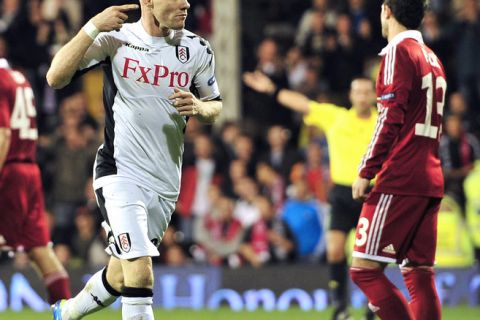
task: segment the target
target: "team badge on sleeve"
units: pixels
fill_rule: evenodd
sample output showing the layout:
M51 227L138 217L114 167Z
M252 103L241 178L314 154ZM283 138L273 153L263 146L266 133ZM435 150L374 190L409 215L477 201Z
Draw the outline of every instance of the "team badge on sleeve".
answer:
M189 48L185 46L178 45L177 47L176 45L176 56L179 61L183 63L184 63L188 62L190 57Z
M127 253L130 251L131 247L131 242L130 238L129 233L123 233L119 235L118 236L119 244L122 250L126 253Z

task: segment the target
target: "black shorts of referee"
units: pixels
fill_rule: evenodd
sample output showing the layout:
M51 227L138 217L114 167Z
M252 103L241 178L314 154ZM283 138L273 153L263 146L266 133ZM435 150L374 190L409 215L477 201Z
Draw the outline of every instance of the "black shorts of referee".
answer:
M348 234L352 229L356 228L362 208L363 202L352 199L352 187L335 184L330 191L328 197L328 201L330 205L330 221L329 230L338 230Z

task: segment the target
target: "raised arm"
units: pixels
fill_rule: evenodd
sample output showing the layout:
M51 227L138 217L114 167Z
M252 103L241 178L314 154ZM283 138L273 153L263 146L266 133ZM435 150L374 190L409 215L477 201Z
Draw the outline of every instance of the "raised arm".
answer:
M77 35L58 51L54 58L46 76L48 84L52 87L56 89L62 88L69 84L74 75L79 68L83 58L94 41L96 36L101 32L107 32L120 29L128 17L125 12L139 8L139 6L134 4L113 6L106 9L91 19L77 34Z
M310 113L310 99L304 95L298 92L286 89L280 89L275 85L271 79L259 71L249 72L244 73L243 78L245 84L252 89L258 92L270 95L275 97L278 103L293 111L302 113L303 115Z

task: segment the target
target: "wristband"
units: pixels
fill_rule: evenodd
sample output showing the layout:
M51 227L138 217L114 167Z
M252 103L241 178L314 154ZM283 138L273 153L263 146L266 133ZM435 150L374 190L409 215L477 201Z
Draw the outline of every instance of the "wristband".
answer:
M90 21L88 21L84 26L83 28L82 28L87 35L93 40L97 37L100 32L96 26Z

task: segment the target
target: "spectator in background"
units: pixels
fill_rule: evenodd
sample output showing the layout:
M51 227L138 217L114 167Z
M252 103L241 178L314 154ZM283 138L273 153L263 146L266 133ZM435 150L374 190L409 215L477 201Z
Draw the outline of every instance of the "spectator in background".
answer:
M297 151L290 147L288 144L290 133L286 128L279 125L274 125L268 129L267 136L268 150L260 155L260 159L259 160L268 164L276 171L281 174L282 178L287 181L292 165L300 159Z
M260 213L258 208L255 204L255 200L259 194L258 187L255 181L249 177L245 177L238 180L234 187L235 192L239 199L235 202L234 213L235 218L239 220L244 228L248 228L257 221L260 217Z
M255 138L260 137L263 133L261 128L275 124L281 124L285 126L292 127L292 123L291 112L287 110L281 110L277 108L276 102L258 93L247 90L245 93L246 99L249 103L245 105L244 114L248 132ZM278 85L282 87L286 87L288 82L287 76L279 50L278 44L273 38L266 38L259 45L256 54L257 59L256 70L268 75Z
M329 5L329 0L312 0L312 7L306 11L304 13L298 25L295 41L296 45L300 47L303 47L305 43L312 26L312 20L314 19L314 15L318 12L324 12L325 25L328 27L334 27L336 19L336 12Z
M458 92L454 92L449 95L448 101L448 113L457 115L461 119L462 123L462 128L467 132L473 133L474 128L471 117L469 114L469 109L467 104L462 93Z
M464 5L458 16L457 20L450 32L449 38L456 43L453 45L456 63L456 68L455 68L459 89L467 100L467 104L472 108L471 115L478 115L480 108L480 62L478 58L478 52L480 52L480 31L479 6L476 0L465 0Z
M368 62L368 57L376 57L378 53L381 49L381 47L374 37L373 33L372 26L369 20L363 18L359 23L357 36L359 40L361 52L360 55L366 59L365 64Z
M202 134L205 134L205 129L198 120L194 117L190 117L186 127L184 138L184 144L183 165L184 167L192 165L195 163L194 144L195 137Z
M76 231L72 238L71 245L73 258L77 261L72 265L77 266L87 266L93 268L104 265L108 262L109 257L104 250L106 241L104 237L104 233L98 233L99 230L94 212L90 211L88 207L84 206L79 208L76 213L75 220Z
M20 6L20 0L3 0L1 4L0 5L0 34L1 34L8 30L8 29L13 22L17 17L19 12Z
M302 51L301 51L300 47L294 47L289 49L286 56L285 61L287 73L289 87L295 90L300 90L304 83L306 77L307 69L307 63L303 57Z
M311 60L315 61L317 65L321 65L323 62L323 57L326 51L332 48L331 44L329 43L329 39L333 38L333 31L326 26L325 12L320 10L316 10L311 13L310 24L305 37L305 40L301 43L299 45L302 50L303 55Z
M280 174L276 171L268 164L264 162L259 162L257 165L256 177L262 191L262 194L272 200L273 208L275 213L280 213L285 199L285 184L284 180Z
M318 67L314 62L310 62L307 67L305 78L302 86L299 91L304 94L311 99L316 100L320 96L327 91L328 87L328 81L320 77L320 72L323 67Z
M182 216L180 224L181 231L185 234L187 243L192 239L192 231L194 220L198 219L210 211L210 203L208 199L209 188L211 184L219 185L221 181L221 177L218 172L215 159L213 157L213 147L212 142L209 136L201 133L194 138L194 153L195 161L193 165L186 166L182 171L182 176L180 189L180 193L176 207L176 212Z
M160 256L154 258L152 262L163 264L169 266L180 266L185 265L188 261L187 256L183 247L182 248L183 238L183 234L177 231L173 225L170 225L165 232L159 247Z
M48 21L53 21L57 19L60 19L67 23L70 31L74 30L78 30L81 25L82 25L83 13L81 9L82 4L81 1L75 0L43 0L42 7L42 11L44 18ZM72 36L71 32L69 36Z
M108 256L105 251L106 235L104 232L99 232L101 220L101 214L96 202L95 195L92 186L92 178L89 176L84 188L85 202L76 210L75 221L75 228L70 245L71 252L73 260L70 264L72 266L86 266L94 268L103 265L108 261Z
M261 218L249 228L246 231L240 248L240 252L243 258L250 264L255 267L259 267L266 264L277 263L283 263L292 261L295 254L295 243L294 237L288 225L277 216L270 200L266 197L259 196L255 201L260 212Z
M447 61L451 46L450 47L449 42L445 37L439 23L437 14L432 11L427 11L420 29L424 40L426 44L436 52L441 61Z
M42 91L45 85L45 71L50 61L49 46L49 41L50 29L48 25L42 17L41 4L41 0L26 0L28 1L11 2L7 5L11 11L16 12L15 17L8 26L4 36L9 44L9 56L12 64L24 70L26 75L34 90L37 101L42 102ZM39 102L38 108L40 112L43 108Z
M331 182L329 170L323 163L323 154L322 147L316 142L312 142L308 144L306 152L306 158L304 162L299 162L293 166L290 176L290 181L293 183L303 179L308 183L309 190L316 200L323 204L327 204L327 196L331 186Z
M463 187L463 183L465 178L473 168L475 160L480 158L480 144L477 138L470 134L466 133L461 124L462 119L458 115L452 114L446 115L444 130L440 143L440 156L444 173L445 181L445 192L454 197L464 211L465 207L465 196Z
M241 134L236 137L234 141L234 145L235 159L243 161L246 165L247 171L247 175L253 177L255 174L255 169L256 171L255 164L256 162L254 145L253 141L251 137L245 134Z
M349 15L344 13L337 16L336 29L336 39L334 48L328 48L325 57L325 74L328 79L329 85L333 92L341 96L347 93L352 79L362 75L363 69L363 63L364 59L361 41L352 31L352 23ZM343 103L347 103L349 99L344 99Z
M77 190L83 190L91 173L91 166L94 161L98 142L92 140L91 127L85 115L85 108L79 99L72 97L64 101L61 108L62 125L56 133L49 137L44 137L41 141L41 147L46 155L48 177L46 181L49 186L47 196L48 201L54 215L55 223L55 228L52 236L54 243L63 243L70 244L71 235L74 228L74 220L77 209L85 202L85 195Z
M226 196L232 198L236 198L237 196L234 190L234 186L243 178L247 177L247 168L245 162L242 160L238 159L230 162L228 174L224 176L222 180L221 189Z
M229 165L232 160L236 158L235 151L235 142L236 138L240 135L240 129L238 124L232 121L225 121L221 127L219 137L217 137L215 144L216 148L215 152L218 156L219 164L221 166L222 172L229 170Z
M244 231L241 222L234 216L233 212L234 204L232 200L222 196L216 203L209 213L195 223L195 240L199 245L199 250L204 250L204 255L209 263L213 265L227 265L233 268L240 266L240 259L237 253L239 250ZM197 253L196 256L203 256Z
M312 262L318 260L324 250L324 236L322 218L323 213L315 200L313 200L309 191L307 183L303 180L299 180L292 185L289 189L289 196L283 208L282 218L291 230L294 235L299 261Z
M352 28L353 32L357 35L360 35L361 24L365 21L368 21L368 18L365 6L365 0L349 0L348 3L348 12L351 18L352 22Z

